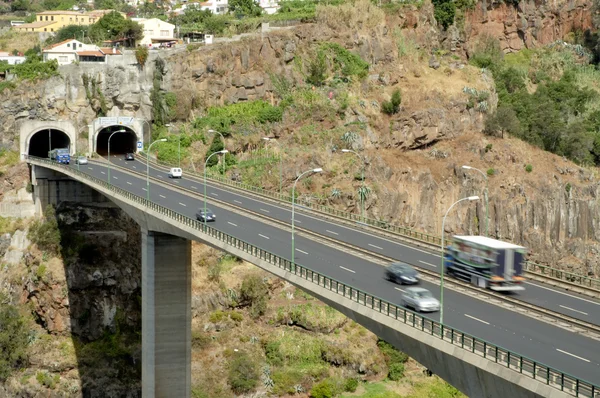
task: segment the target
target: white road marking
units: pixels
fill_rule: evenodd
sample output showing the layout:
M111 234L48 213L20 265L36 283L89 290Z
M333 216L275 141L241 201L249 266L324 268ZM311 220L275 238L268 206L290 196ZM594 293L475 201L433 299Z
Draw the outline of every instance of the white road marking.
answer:
M127 182L127 184L132 185L132 183L131 182Z
M368 245L377 249L383 250L381 249L384 249L380 247L372 244L368 244Z
M567 306L559 305L560 307L576 312L586 315L590 315L588 313L581 311L568 307Z
M233 223L228 221L228 225L229 224L233 226L236 227L239 226Z
M114 179L118 179L118 177L114 176L113 177Z
M304 254L308 255L310 253L308 253L304 251L299 249L295 249L295 250Z
M145 188L141 188L145 191L147 191L147 189Z
M589 363L591 361L587 359L586 359L563 350L556 348L557 351L565 354L576 358Z
M219 195L215 193L210 193L211 195L216 196L218 197Z
M270 211L265 209L260 208L260 210L266 212L266 213L270 213Z
M107 174L105 172L101 171L102 174Z
M294 223L303 223L301 221L297 220L294 219L294 221L293 219ZM291 219L290 219L291 221L293 220Z
M162 177L162 175L157 175L157 177Z
M237 200L235 200L233 201L239 204L241 204L243 203Z
M354 273L356 272L352 270L344 267L342 266L340 266L340 268L352 273Z
M333 231L327 230L325 231L335 235L340 235L338 233Z
M469 315L468 314L464 314L465 316L474 320L478 321L487 325L491 324L490 323L477 318Z
M197 189L197 187L195 186L191 186L192 189Z
M166 197L162 195L158 195L161 196L159 197L166 198Z
M185 207L188 206L186 204L179 202L179 204Z
M396 287L394 288L397 290L403 292L404 292L406 291L400 288Z
M419 262L432 267L436 267L437 269L437 265L436 265L423 261L420 260Z
M131 167L136 168L136 166L134 165Z
M524 282L527 284L540 288L555 292L561 294L590 303L597 305L600 305L600 302L594 302L596 301L589 300L573 295L569 294L553 289L549 288L536 284L531 283L529 282Z
M90 167L86 167L90 170L92 170L94 169Z
M266 239L270 239L270 238L264 235L260 234L258 235Z

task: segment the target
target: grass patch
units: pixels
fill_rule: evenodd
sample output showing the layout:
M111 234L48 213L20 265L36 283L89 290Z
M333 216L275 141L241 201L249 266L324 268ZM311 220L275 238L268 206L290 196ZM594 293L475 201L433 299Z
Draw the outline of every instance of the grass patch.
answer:
M196 129L213 129L223 133L225 136L231 134L236 127L242 127L248 125L272 123L281 121L283 114L283 109L277 106L273 106L267 102L262 100L244 102L218 107L212 107L207 110L207 114L203 117L197 118L193 124Z
M311 331L318 332L330 333L341 327L347 322L347 318L333 308L316 304L308 303L304 304L291 305L286 308L282 307L279 308L276 317L276 322L280 324L294 324Z
M431 379L431 381L419 383L415 385L414 392L406 398L428 398L432 397L441 398L465 398L467 397L454 387L445 382L441 378L435 377Z
M7 167L11 167L17 165L20 161L20 157L18 151L10 151L5 149L1 149L0 152L0 165Z
M364 392L359 395L354 394L352 395L342 394L340 398L402 398L402 396L388 389L386 382L379 382L377 383L369 383L364 385ZM432 394L430 397L434 397L439 398Z

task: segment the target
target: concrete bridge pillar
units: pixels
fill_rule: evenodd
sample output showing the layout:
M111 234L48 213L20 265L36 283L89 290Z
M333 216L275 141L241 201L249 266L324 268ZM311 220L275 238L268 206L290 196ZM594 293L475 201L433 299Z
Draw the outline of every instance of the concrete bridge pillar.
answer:
M167 397L189 398L191 393L191 241L171 235L142 229L142 398Z

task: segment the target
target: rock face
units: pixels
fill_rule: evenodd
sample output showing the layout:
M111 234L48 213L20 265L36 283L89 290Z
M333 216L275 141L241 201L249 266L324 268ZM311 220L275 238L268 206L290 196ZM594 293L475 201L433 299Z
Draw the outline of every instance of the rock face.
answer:
M593 4L592 0L560 0L551 2L529 1L521 1L515 6L502 1L491 0L493 1L478 1L473 10L467 13L465 24L465 42L474 43L481 35L487 35L499 39L503 50L509 52L548 44L557 40L561 40L571 32L579 31L583 32L592 28Z

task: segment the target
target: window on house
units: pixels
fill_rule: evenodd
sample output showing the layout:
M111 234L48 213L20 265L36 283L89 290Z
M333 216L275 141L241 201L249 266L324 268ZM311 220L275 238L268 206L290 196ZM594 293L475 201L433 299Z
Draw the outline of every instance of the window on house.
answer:
M72 21L72 17L69 17L69 21L71 22Z
M51 28L51 32L53 32L53 28Z
M51 21L54 21L54 17L52 15L51 17Z
M43 16L38 17L40 18L39 21L43 21Z
M70 47L70 43L67 43L66 46L69 47Z
M45 21L48 21L48 16L45 16Z
M44 28L44 31L47 31L47 28Z
M79 45L80 49L82 46L82 44L80 42Z
M167 30L161 30L160 32L160 36L165 37L169 37L169 31Z
M68 62L68 57L66 56L59 56L59 61L60 63L64 63Z

